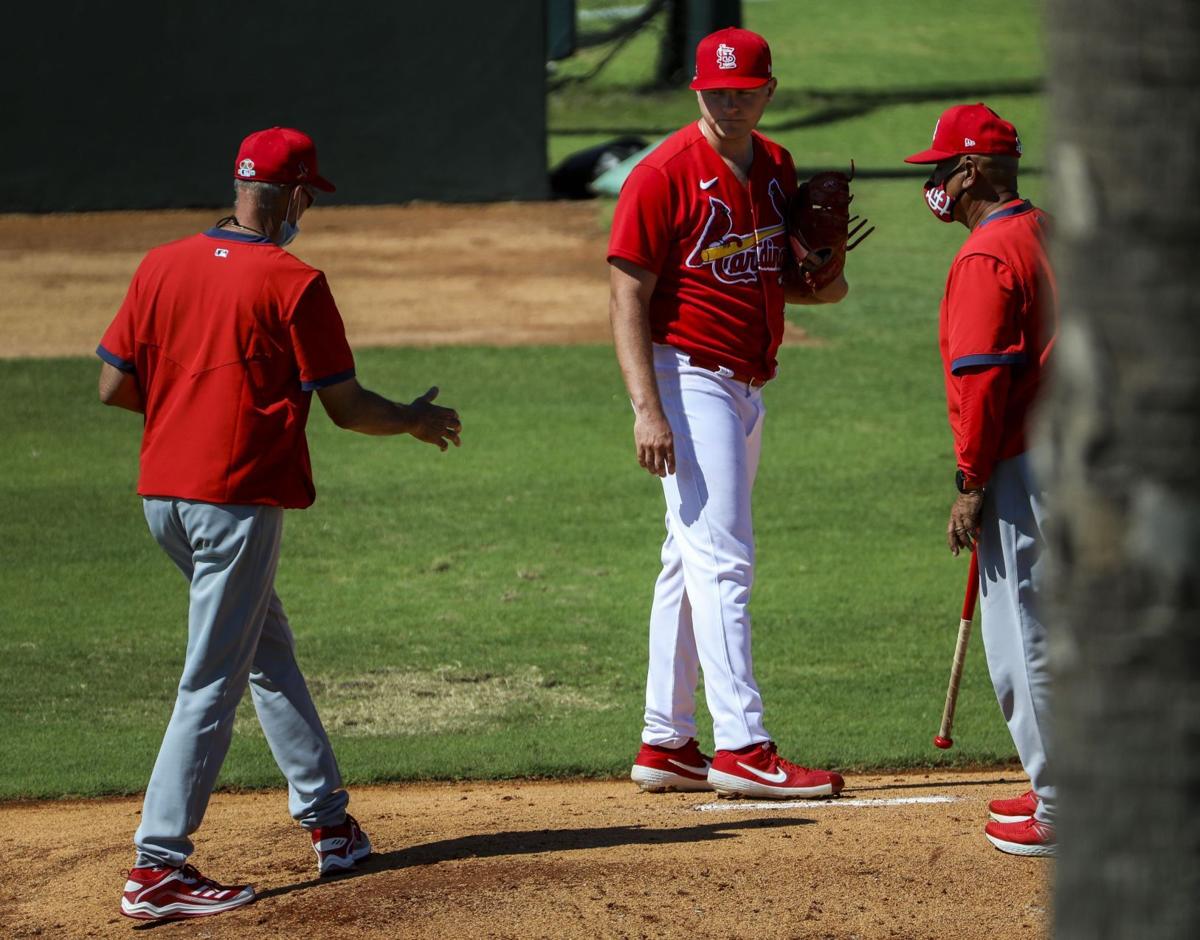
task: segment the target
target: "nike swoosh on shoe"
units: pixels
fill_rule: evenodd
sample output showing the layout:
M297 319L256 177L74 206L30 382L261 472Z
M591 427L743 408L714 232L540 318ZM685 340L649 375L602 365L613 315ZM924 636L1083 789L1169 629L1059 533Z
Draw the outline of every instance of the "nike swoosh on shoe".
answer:
M698 776L706 776L708 772L708 765L697 767L691 766L674 759L668 759L668 763L672 764L688 772Z
M736 765L767 782L777 784L782 783L787 779L788 775L786 771L781 769L773 773L767 773L739 761Z

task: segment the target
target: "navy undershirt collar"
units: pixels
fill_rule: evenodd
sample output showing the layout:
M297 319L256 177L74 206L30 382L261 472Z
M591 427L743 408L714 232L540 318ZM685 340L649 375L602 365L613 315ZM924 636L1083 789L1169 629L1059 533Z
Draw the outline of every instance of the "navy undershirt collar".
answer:
M1027 199L998 211L987 217L976 226L976 231L986 225L993 221L1011 217L1020 214L1033 208L1032 203Z
M252 244L274 244L272 240L262 235L237 232L214 226L202 233L208 237Z

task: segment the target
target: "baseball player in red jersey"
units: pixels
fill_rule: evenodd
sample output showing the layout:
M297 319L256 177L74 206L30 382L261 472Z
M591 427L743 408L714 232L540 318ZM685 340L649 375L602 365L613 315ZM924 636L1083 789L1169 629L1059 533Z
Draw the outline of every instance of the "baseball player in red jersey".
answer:
M828 796L843 787L841 775L799 766L781 758L763 723L763 705L752 669L749 606L754 567L751 494L759 458L764 412L762 388L775 375L785 302L836 303L848 290L843 276L816 294L789 280L786 203L796 188L795 168L787 150L754 131L775 90L769 46L760 35L741 29L723 29L700 41L694 81L701 119L677 131L635 167L620 193L609 244L611 318L616 352L635 411L634 435L639 464L662 479L666 508L666 536L650 619L650 644L643 742L630 776L645 790L715 790L724 795L781 798ZM701 667L714 728L715 755L702 755L696 739L695 692Z
M936 164L925 186L926 202L938 220L964 224L971 232L952 264L941 303L939 336L950 420L957 459L957 495L947 527L947 542L955 556L963 549L978 551L982 634L992 683L1032 789L1016 799L993 801L985 835L998 849L1017 855L1054 855L1056 792L1049 749L1047 635L1039 610L1045 575L1044 545L1045 495L1033 473L1027 453L1029 421L1053 347L1057 326L1055 279L1044 248L1046 215L1017 193L1017 171L1021 148L1015 128L981 103L951 107L938 119L931 148L906 158L907 163Z
M99 347L101 401L145 415L138 488L150 531L190 583L188 646L175 704L150 781L135 842L138 856L124 887L120 910L132 918L154 920L215 915L254 900L249 885L225 886L203 876L187 860L231 738L236 708L248 684L268 744L289 785L289 812L311 835L320 874L352 868L372 851L370 841L346 809L348 800L333 753L295 659L293 636L274 586L285 509L304 509L316 499L304 430L314 390L336 425L369 434L410 434L445 450L462 428L455 411L432 404L436 388L407 406L389 401L360 387L341 318L323 274L284 251L318 190L333 191L333 185L319 175L315 146L303 132L276 127L247 136L235 161L236 213L202 233L154 249L145 257Z

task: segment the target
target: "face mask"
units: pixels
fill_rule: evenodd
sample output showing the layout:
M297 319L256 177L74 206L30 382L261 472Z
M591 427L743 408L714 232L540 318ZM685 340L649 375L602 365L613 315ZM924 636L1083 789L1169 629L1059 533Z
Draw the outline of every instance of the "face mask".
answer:
M924 183L924 194L927 205L936 218L943 222L950 223L954 222L953 209L957 201L956 197L952 197L945 191L944 184L934 185L931 180Z
M286 215L279 229L277 244L280 247L284 247L290 244L296 238L299 233L299 222L291 222ZM288 216L290 215L290 203Z
M959 167L949 173L941 183L935 184L932 178L926 181L924 185L924 197L929 208L936 218L943 222L950 223L954 222L953 209L959 198L950 196L945 188L946 183L963 167Z
M281 225L279 232L277 244L280 247L284 247L290 244L296 238L299 233L299 224L291 222L285 219Z

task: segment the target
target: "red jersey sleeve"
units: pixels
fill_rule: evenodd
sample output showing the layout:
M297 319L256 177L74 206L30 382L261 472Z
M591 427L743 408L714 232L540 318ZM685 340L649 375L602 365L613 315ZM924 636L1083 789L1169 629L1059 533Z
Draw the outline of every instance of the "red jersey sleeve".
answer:
M1020 286L1010 268L994 256L975 254L960 258L954 265L947 288L948 346L951 372L957 374L971 366L1019 365L1025 362L1026 352L1020 317L1022 301Z
M139 305L141 268L139 267L130 284L123 302L117 313L104 334L96 351L98 356L104 361L123 372L135 373L136 345L135 314Z
M953 426L957 465L973 485L984 485L990 480L1003 440L1005 413L1011 381L1011 369L998 366L976 365L963 367L962 373L955 377L959 393L959 410L957 423Z
M671 241L671 225L672 209L669 184L665 174L659 169L640 164L633 169L623 186L616 206L611 232L607 259L622 258L656 275L661 274Z
M354 358L345 334L344 324L323 274L318 274L307 287L293 310L289 325L293 349L298 366L303 390L310 391L346 381L355 375Z

